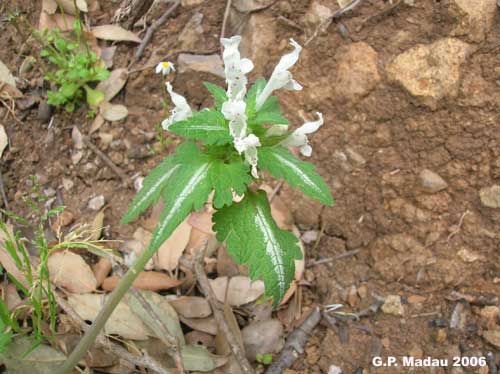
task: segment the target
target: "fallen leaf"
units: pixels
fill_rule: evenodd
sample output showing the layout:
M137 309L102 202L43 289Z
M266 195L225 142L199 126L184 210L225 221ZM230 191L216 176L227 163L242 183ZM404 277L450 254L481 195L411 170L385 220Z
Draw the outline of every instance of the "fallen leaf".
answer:
M96 89L104 93L104 100L109 102L113 98L117 95L124 86L127 80L128 76L128 70L125 68L120 68L112 71L109 76L106 80L102 81L97 85Z
M290 231L292 229L294 222L293 216L290 210L283 200L279 196L275 196L271 204L271 212L272 216L276 222L279 227L284 230Z
M212 335L217 335L217 325L213 317L199 318L185 318L181 316L179 317L181 322L194 330L200 331Z
M0 124L0 159L2 156L4 151L8 144L8 137L5 130L4 126Z
M169 300L169 302L178 314L186 318L202 318L210 316L212 313L211 307L206 299L202 297L190 296L184 296L173 300Z
M205 241L208 241L209 243L213 242L214 235L211 235L204 232L194 227L193 227L191 231L191 233L187 246L186 246L188 253L192 254L196 253L199 249L203 247ZM207 252L209 251L207 247Z
M214 336L211 335L200 331L193 330L186 334L185 335L185 339L187 344L192 345L201 345L206 347L210 349L214 347L215 347L215 341Z
M275 319L270 319L270 320L254 322L245 327L242 331L242 336L245 348L247 360L255 361L257 354L277 353L283 346L284 341L283 336L283 326L279 320Z
M56 252L49 256L47 263L51 280L56 286L64 288L73 293L87 293L95 291L97 287L97 281L89 265L85 262L81 256L67 250Z
M175 310L170 304L165 297L149 291L139 291L143 299L148 305L146 308L141 301L134 293L130 293L127 297L127 303L135 315L141 319L143 323L153 331L159 339L169 346L172 337L178 339L180 345L184 345L185 343L183 332L180 323L179 318ZM165 328L168 332L169 336L165 336L163 332ZM153 311L156 316L151 315L149 310Z
M182 284L181 280L174 279L163 273L152 271L144 271L146 272L141 272L133 284L133 287L138 289L145 290L156 291L165 290L176 287ZM106 278L102 284L102 288L107 291L111 291L115 288L118 283L120 279L118 276L114 275L113 276Z
M83 137L77 126L73 126L72 133L72 139L74 146L74 148L80 150L81 148L82 150L84 145L83 142Z
M201 371L206 372L211 371L223 365L227 362L227 358L211 354L205 347L201 346L183 346L181 349L181 354L183 365L185 370L190 371Z
M19 254L21 253L13 239L14 237L13 226L7 222L4 229L2 228L0 231L0 262L4 269L15 279L25 287L29 288L29 283L26 277L22 271L17 267L16 263L11 256L7 250L6 241L10 241L15 250Z
M234 0L233 6L240 12L243 13L250 13L269 6L273 1L271 0Z
M127 339L140 340L144 340L154 335L141 320L136 316L125 302L121 301L111 315L105 325L104 330L105 334L117 334ZM109 295L91 294L70 294L68 297L68 302L71 306L82 319L93 322L104 305Z
M10 72L7 66L0 60L0 82L3 82L8 84L14 87L16 87L16 82L14 77Z
M3 372L11 374L51 374L55 372L66 359L65 355L49 346L41 344L34 347L34 340L29 337L18 337L11 342L3 353L0 353L0 360Z
M297 288L297 281L295 280L294 279L291 283L289 288L283 297L282 301L280 302L280 306L283 305L285 305L294 294L296 292Z
M294 224L292 228L292 233L296 236L298 240L298 244L302 254L302 259L294 261L295 265L295 280L299 281L302 279L305 268L305 251L304 246L300 237L301 236L300 232Z
M101 58L104 62L106 68L108 69L112 68L113 64L113 60L117 47L118 46L110 46L108 47L101 47L100 50L100 56Z
M254 301L264 293L264 283L260 280L254 281L253 283L249 277L241 276L235 276L230 279L228 284L228 277L219 277L210 281L211 286L217 298L221 302L226 302L232 306L240 306ZM227 300L226 299L226 288L227 290Z
M55 0L65 14L69 14L74 16L79 12L77 11L83 12L87 12L88 10L87 4L85 0L76 0L76 6L75 8L75 3L71 0Z
M106 209L102 209L102 210L98 212L96 216L94 218L91 227L91 233L88 239L91 241L96 241L100 239L102 234L102 230L104 225L104 216L105 218L104 210Z
M56 28L63 32L73 30L73 24L76 19L74 16L67 14L60 14L58 13L50 15L42 11L40 15L39 24L39 30L44 31L45 29L52 30Z
M128 112L127 108L123 105L117 104L112 104L105 101L100 104L99 109L100 107L100 113L104 119L112 122L121 120L127 117Z
M174 231L171 235L161 246L154 257L155 268L170 271L174 270L178 266L179 260L189 241L192 227L185 219Z
M149 244L152 239L152 233L140 227L135 230L133 237L136 241L140 242L140 244L130 241L126 241L127 248L122 248L125 250L133 250L137 257L147 248ZM152 257L145 266L144 269L146 270L150 270L154 269L154 260Z
M108 275L112 268L112 264L110 260L106 258L102 257L101 257L96 264L92 265L92 269L97 282L97 287L101 286L101 285Z
M227 356L228 360L227 364L222 368L223 373L233 374L242 374L241 370L237 361L231 353L230 347L228 343L224 334L219 330L215 338L215 346L217 354ZM232 309L228 304L224 304L224 316L230 330L233 334L238 342L238 343L244 355L245 351L243 341L240 328L232 310Z
M212 229L213 224L212 221L212 213L206 212L194 212L190 214L188 221L190 225L199 230L207 234L213 235L215 234Z
M19 295L17 288L13 283L8 283L4 288L4 293L3 298L7 306L7 309L11 312L13 312L17 307L23 303L23 301Z
M45 12L51 15L55 13L57 10L58 5L56 1L54 0L42 0L42 12Z
M139 43L141 42L141 39L135 34L117 25L109 24L108 25L104 25L93 27L91 30L94 35L99 39L114 41L127 41Z
M101 127L105 122L104 118L100 115L102 114L97 114L93 121L89 131L89 135L93 134L95 132L101 128Z

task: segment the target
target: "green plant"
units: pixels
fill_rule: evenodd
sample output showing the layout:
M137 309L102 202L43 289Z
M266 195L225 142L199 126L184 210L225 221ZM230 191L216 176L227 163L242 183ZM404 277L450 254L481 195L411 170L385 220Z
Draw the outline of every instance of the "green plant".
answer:
M318 113L319 120L307 123L293 131L288 131L288 120L283 116L277 98L271 95L274 90L282 88L300 90L301 86L292 79L292 74L288 71L298 59L302 47L292 40L294 51L282 57L267 83L262 77L248 91L246 74L254 68L250 60L241 58L238 48L241 38L237 36L229 39L222 39L227 90L207 82L206 87L215 99L215 108L193 112L185 98L173 91L171 84L167 82L167 90L175 107L168 118L162 123L163 128L189 139L177 148L176 153L164 159L144 180L142 189L136 195L122 219L123 224L133 220L161 197L164 201L164 209L149 245L117 285L91 328L85 335L58 373L69 373L92 343L114 309L145 265L180 223L194 210L201 209L214 191L212 205L218 211L213 215L214 229L220 242L226 242L228 251L238 263L248 265L251 279L264 279L266 297L272 298L274 308L279 304L289 287L294 275L294 261L302 257L296 237L290 232L280 229L271 216L270 204L264 191L258 188L262 181L258 173L258 168L277 178L284 178L291 186L300 188L305 194L327 205L334 204L329 189L312 164L299 160L286 147L291 146L299 147L302 154L308 156L313 152L306 135L317 130L323 123L322 115ZM234 202L233 195L239 195L241 202Z
M272 363L273 357L271 353L268 353L264 354L257 354L256 357L256 361L260 363L265 365L269 365Z
M37 35L37 39L42 43L43 47L40 55L56 66L56 70L46 72L44 78L58 88L48 92L48 103L55 106L63 106L69 112L73 111L84 98L91 108L96 108L104 98L104 94L90 86L91 82L101 81L107 79L110 73L105 67L103 63L89 47L84 35L81 21L77 20L73 23L73 41L66 37L58 30L46 30L41 33L34 31Z

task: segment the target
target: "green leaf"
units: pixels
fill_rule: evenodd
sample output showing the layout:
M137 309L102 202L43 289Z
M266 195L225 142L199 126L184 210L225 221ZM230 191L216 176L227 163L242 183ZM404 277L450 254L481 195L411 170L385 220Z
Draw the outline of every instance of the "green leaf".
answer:
M179 165L175 163L173 157L166 157L162 162L153 169L148 176L143 179L143 186L133 199L127 211L121 220L121 224L126 224L136 218L152 204L157 201L161 193L165 186L171 178L173 174L179 167Z
M191 117L183 121L176 122L169 127L169 131L187 138L201 141L205 144L226 144L232 141L226 121L222 113L212 109L207 109L196 113Z
M226 205L228 206L232 204L233 200L233 196L232 191L241 196L247 191L247 185L251 183L252 179L249 174L249 167L239 160L228 163L224 163L221 161L215 161L210 170L210 179L212 186L215 191L213 202L214 207L218 209Z
M281 111L278 100L275 96L270 96L266 101L261 108L257 113L255 117L252 121L252 124L258 125L265 124L288 124L288 120L284 117Z
M149 251L156 251L175 229L193 209L198 211L205 203L211 190L211 186L209 178L209 171L211 164L208 160L203 159L197 162L195 161L181 165L172 175L172 179L176 183L169 183L162 192L162 196L165 202L165 205L158 224L153 233L153 237L148 248Z
M254 83L247 93L246 98L246 113L248 118L252 120L255 115L255 112L256 98L259 92L261 92L263 88L264 88L266 84L266 80L265 79L261 77Z
M222 105L226 100L227 102L227 94L225 90L221 87L212 83L204 82L204 84L207 89L213 96L215 101L215 105L217 109L217 110L221 110L222 106Z
M98 90L93 89L86 85L84 86L86 93L86 99L89 106L93 107L97 107L104 99L104 93Z
M295 268L294 260L303 258L297 242L297 238L291 233L279 228L272 217L268 200L264 191L252 192L248 191L241 202L219 210L213 215L214 229L217 234L217 239L222 242L226 241L228 252L233 256L237 263L248 265L250 278L254 280L262 278L265 284L267 296L273 298L273 307L277 306L287 291L294 276Z
M291 186L300 188L303 193L317 200L326 205L332 205L334 201L331 195L329 188L320 175L316 173L314 165L300 160L285 148L281 146L271 147L263 147L259 148L259 168L268 170L270 174L277 178L283 177Z

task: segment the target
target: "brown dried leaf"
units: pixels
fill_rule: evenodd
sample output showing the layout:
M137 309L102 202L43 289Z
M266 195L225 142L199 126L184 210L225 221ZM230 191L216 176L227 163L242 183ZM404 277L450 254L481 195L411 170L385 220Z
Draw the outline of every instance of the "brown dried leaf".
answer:
M217 335L217 325L213 317L199 318L187 318L180 316L180 321L194 330L204 332L211 335Z
M13 283L8 283L4 288L4 292L3 299L5 302L9 311L11 312L15 310L17 307L23 303L23 301L19 295L17 288Z
M54 0L42 0L42 12L46 12L46 13L51 15L55 13L57 11L58 5L56 1Z
M58 13L50 15L42 11L40 15L39 24L39 30L43 31L47 29L51 30L57 28L63 32L72 30L73 24L76 19L74 16L67 14L63 15Z
M85 262L81 256L66 250L53 253L48 259L47 263L51 280L56 286L64 288L71 292L81 294L95 291L97 287L97 281L89 265Z
M98 39L108 40L113 41L126 41L140 43L141 39L135 34L117 25L110 24L104 25L93 27L91 31Z
M101 128L101 127L105 122L104 118L99 114L97 114L92 123L91 127L89 131L89 135L93 134L95 132Z
M4 126L0 124L0 159L2 156L4 151L8 144L8 137L5 130Z
M155 268L170 271L174 270L178 266L179 260L187 245L190 239L191 231L192 228L185 219L174 231L168 239L161 245L154 258Z
M108 275L112 268L112 264L110 260L106 258L102 257L100 258L99 258L98 262L92 266L92 269L97 282L97 287L101 286L101 285Z
M11 73L6 65L0 60L0 82L3 82L14 87L16 87L16 82L14 77Z
M165 290L176 287L182 284L182 281L177 279L172 278L167 275L163 273L152 271L144 271L146 272L141 272L133 284L133 287L139 289L143 290L158 291ZM120 280L120 277L113 275L113 276L106 278L102 284L102 288L107 291L112 291L116 286Z
M213 235L215 234L212 229L212 213L208 212L194 212L189 215L188 221L191 226L207 234Z
M232 306L240 306L254 301L264 293L264 283L260 280L254 281L253 283L249 277L241 276L235 276L230 279L228 284L228 277L219 277L210 281L211 286L217 298L221 302L226 302ZM227 300L226 299L226 293L227 295Z
M112 71L109 76L106 80L102 81L97 85L96 89L104 93L104 100L109 102L113 98L115 97L124 86L127 81L128 77L128 70L125 68L120 68Z
M118 104L112 104L108 102L104 101L99 105L100 113L105 120L112 122L121 120L127 117L128 113L128 109L124 105Z
M202 297L188 296L184 296L173 300L169 300L169 302L176 311L180 315L186 318L202 318L210 316L212 313L211 307L206 299Z
M118 46L110 46L108 47L101 47L100 50L100 56L101 58L104 62L107 69L108 69L112 68L113 64L113 60L117 47Z

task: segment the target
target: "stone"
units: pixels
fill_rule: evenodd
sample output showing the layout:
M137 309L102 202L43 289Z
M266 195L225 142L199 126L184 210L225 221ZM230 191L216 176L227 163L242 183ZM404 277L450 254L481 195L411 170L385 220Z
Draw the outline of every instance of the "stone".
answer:
M334 88L337 99L342 102L346 101L355 102L366 96L374 89L381 79L378 69L378 54L371 46L364 42L351 43L345 47L340 48L336 55L337 62L336 74L332 85Z
M401 316L404 314L404 310L403 306L401 302L401 297L398 295L388 295L385 299L384 303L381 308L384 313L393 315L397 316Z
M500 308L497 306L485 306L480 310L479 314L481 318L485 323L485 325L489 328L493 328L496 324L499 318L500 312Z
M219 77L224 78L224 70L222 60L218 54L206 55L198 55L182 53L178 57L178 72L182 74L190 71L198 73L206 73L213 74Z
M342 369L339 367L335 365L330 365L328 370L328 374L342 374Z
M333 15L333 10L322 4L318 1L313 1L310 6L305 16L306 23L310 26L318 26L324 22Z
M459 250L457 254L460 259L466 263L470 263L474 262L478 260L484 260L485 258L477 252L469 250L468 248L463 248Z
M260 321L252 323L245 327L241 332L247 358L252 361L255 361L257 354L264 354L277 352L282 348L283 342L283 327L280 321L275 319L271 319L264 321Z
M497 0L454 0L454 4L456 5L458 24L451 34L457 36L466 36L467 39L474 42L480 42L484 40L487 34L491 29L494 23L494 19L497 8Z
M263 13L252 13L242 32L242 40L240 46L241 55L252 60L254 64L254 68L251 74L261 76L267 71L267 67L270 57L269 50L276 50L276 42L275 38L276 32L276 22L274 17Z
M458 39L452 38L443 38L431 44L425 45L418 45L398 55L389 65L387 69L388 76L391 80L399 83L412 95L416 97L421 98L423 103L433 109L437 107L438 101L445 97L456 97L459 91L461 71L461 66L466 60L471 48L468 44Z
M500 208L500 185L493 185L493 186L482 188L479 193L480 197L480 199L483 205L490 208Z
M317 239L319 234L317 230L309 230L307 231L306 231L302 234L301 239L304 242L302 243L308 244L316 242Z
M186 24L178 38L181 44L181 49L194 49L197 43L203 35L203 28L201 24L203 19L203 14L199 12L195 12Z
M442 179L438 174L428 169L423 169L419 175L421 185L425 191L431 193L435 193L447 188L448 186L447 182Z
M141 190L143 186L144 177L140 176L134 180L134 189L137 191Z
M104 205L105 203L105 199L103 195L98 195L89 200L88 204L88 208L92 210L97 211L101 209Z
M500 348L500 330L489 330L484 332L483 333L483 338L491 344L499 348Z

